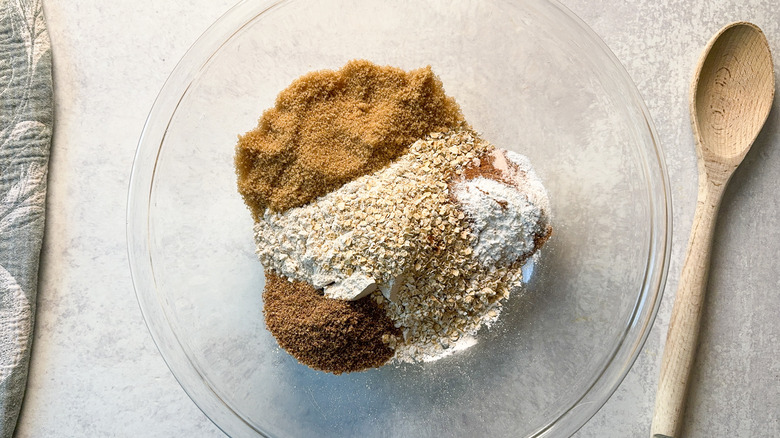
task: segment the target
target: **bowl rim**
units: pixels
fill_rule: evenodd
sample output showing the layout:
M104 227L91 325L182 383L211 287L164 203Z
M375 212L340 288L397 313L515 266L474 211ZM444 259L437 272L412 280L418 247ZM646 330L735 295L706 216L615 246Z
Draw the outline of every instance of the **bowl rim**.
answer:
M155 289L154 270L150 257L149 216L151 197L158 160L170 122L183 98L200 71L207 66L214 54L235 35L265 12L295 0L268 0L257 2L241 0L222 15L193 43L172 71L155 100L145 122L134 158L129 182L126 216L126 239L129 265L134 288L141 312L148 330L166 364L184 391L213 424L229 436L271 436L267 431L260 430L232 408L218 393L196 367L174 330L167 324L168 316L159 299L152 293L144 293ZM627 327L601 372L594 379L583 395L557 417L535 431L531 437L544 437L573 434L583 426L606 402L624 379L643 347L657 314L666 282L671 252L672 222L672 208L667 167L651 116L636 86L618 59L603 41L585 22L556 0L533 0L551 5L582 30L612 63L612 67L631 94L630 98L639 110L652 143L654 154L641 154L649 198L650 242L642 289L638 296ZM237 428L231 421L238 417L246 428ZM154 162L154 167L140 164ZM235 22L243 23L236 28Z

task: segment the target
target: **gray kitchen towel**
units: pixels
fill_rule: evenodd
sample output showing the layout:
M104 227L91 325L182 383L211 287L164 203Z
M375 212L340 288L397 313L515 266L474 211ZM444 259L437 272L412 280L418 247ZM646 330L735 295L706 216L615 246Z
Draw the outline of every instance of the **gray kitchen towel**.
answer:
M40 0L0 0L0 438L10 438L15 429L26 385L31 344L36 297L39 258L43 233L47 174L52 127L52 86L50 45Z

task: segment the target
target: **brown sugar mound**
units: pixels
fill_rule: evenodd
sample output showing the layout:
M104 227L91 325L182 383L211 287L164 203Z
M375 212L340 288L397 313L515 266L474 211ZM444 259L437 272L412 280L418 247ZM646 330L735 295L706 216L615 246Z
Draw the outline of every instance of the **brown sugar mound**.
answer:
M431 132L444 131L465 124L461 111L454 99L445 95L440 79L427 67L408 72L392 67L381 67L365 60L356 60L348 63L339 71L325 70L313 72L300 77L278 95L274 107L264 112L256 128L239 137L235 160L238 177L238 188L257 221L267 207L276 212L303 205L358 177L377 171L404 153L413 142Z
M325 298L322 293L307 283L290 281L266 269L266 284L263 296L266 325L281 347L303 364L318 370L339 374L346 372L358 371L383 365L393 356L395 351L382 341L383 335L400 336L400 330L395 328L385 311L370 297L354 301L344 301Z

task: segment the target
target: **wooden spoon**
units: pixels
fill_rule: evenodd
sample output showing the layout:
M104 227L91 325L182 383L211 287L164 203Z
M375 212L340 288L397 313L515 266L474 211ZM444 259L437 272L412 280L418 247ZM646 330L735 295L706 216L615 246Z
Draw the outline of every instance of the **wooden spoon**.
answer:
M738 21L723 28L710 40L701 57L691 87L690 110L698 160L699 175L698 198L689 244L672 313L664 352L651 432L652 437L679 437L690 371L694 362L701 312L707 281L713 232L720 203L726 186L735 170L742 161L768 117L774 96L774 71L768 43L762 31L756 25Z

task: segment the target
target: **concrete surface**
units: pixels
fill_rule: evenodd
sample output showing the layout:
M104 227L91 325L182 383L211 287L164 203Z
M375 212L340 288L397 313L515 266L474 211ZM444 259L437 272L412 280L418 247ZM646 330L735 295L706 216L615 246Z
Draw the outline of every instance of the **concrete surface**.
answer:
M37 321L28 390L18 429L17 437L52 437L79 436L214 437L223 436L186 395L167 368L146 329L132 289L125 250L125 204L129 172L140 131L155 96L180 57L205 28L232 5L232 0L161 2L149 0L83 1L44 0L54 55L56 125L51 160L48 213L42 262ZM780 178L780 115L777 101L768 123L726 193L716 232L709 290L684 437L780 437L780 328L775 313L780 306L780 214L776 186ZM567 0L563 1L600 35L623 63L645 99L656 125L669 167L674 213L674 238L666 293L648 342L628 376L605 406L575 436L579 438L648 436L663 344L695 206L697 169L688 116L688 86L694 66L705 43L721 26L735 20L750 20L765 30L771 47L780 52L780 7L775 0L665 1Z

